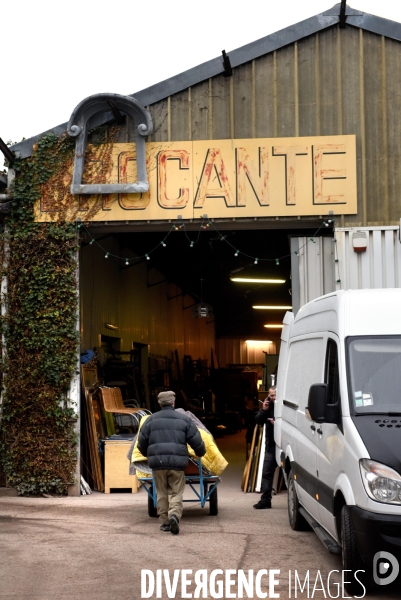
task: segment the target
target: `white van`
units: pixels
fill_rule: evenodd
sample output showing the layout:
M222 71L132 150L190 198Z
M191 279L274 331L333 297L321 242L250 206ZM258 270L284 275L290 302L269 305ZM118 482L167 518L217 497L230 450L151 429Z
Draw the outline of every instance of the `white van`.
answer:
M401 289L340 291L319 298L303 306L295 316L287 312L284 321L278 371L275 416L275 439L277 447L277 461L284 471L288 489L288 510L290 525L294 530L301 529L307 520L331 553L342 553L343 569L355 572L363 569L368 580L373 569L374 580L382 586L397 579L401 557ZM364 577L360 572L346 588L350 594L363 590L358 581Z

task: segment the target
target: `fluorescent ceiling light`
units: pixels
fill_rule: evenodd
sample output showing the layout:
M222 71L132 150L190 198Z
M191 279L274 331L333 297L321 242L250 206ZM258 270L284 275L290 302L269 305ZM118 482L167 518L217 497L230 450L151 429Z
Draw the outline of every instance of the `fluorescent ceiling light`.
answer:
M251 345L263 345L270 344L273 342L270 340L246 340L246 344Z
M283 325L281 324L268 324L263 326L266 328L283 328Z
M292 306L284 306L275 305L277 306L269 305L255 305L251 307L254 309L262 309L281 310L291 310L292 308Z
M280 279L255 278L230 278L230 280L234 282L255 283L265 283L280 284L285 283L286 280Z

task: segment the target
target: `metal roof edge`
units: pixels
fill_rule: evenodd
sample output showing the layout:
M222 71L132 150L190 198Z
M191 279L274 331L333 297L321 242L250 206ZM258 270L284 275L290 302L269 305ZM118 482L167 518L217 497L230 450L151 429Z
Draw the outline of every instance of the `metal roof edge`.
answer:
M16 153L17 158L25 158L31 155L33 147L38 141L41 137L50 133L53 133L59 137L61 137L62 133L66 130L67 123L65 123L45 131L37 135L22 141L10 147L10 151L11 150Z
M359 28L394 40L401 41L401 23L366 13L360 12L357 14L350 14L347 18L346 24L354 26Z
M17 158L27 158L32 154L32 150L34 146L42 136L52 133L59 137L66 131L68 122L66 122L32 137L22 141L10 147L11 150L16 153ZM89 121L89 128L91 129L106 123L114 118L112 112L97 114Z
M335 25L339 22L340 3L336 3L331 9L290 26L227 53L229 56L232 67L236 67L318 32ZM130 95L143 105L148 106L224 72L222 57L219 56L170 78ZM369 14L347 6L346 10L347 24L359 28L393 39L401 41L401 24L384 18ZM19 143L9 148L20 158L25 158L31 155L33 146L41 136L50 133L60 136L66 130L67 122ZM98 117L91 127L103 124L111 119L112 115L108 113Z

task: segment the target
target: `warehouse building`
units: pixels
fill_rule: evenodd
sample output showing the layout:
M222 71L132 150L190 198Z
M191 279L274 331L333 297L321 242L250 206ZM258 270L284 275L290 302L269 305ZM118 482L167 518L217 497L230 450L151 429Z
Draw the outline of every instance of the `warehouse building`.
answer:
M96 350L106 386L117 382L126 398L136 398L141 406L154 411L157 391L173 385L186 408L198 407L206 415L245 411L247 399L274 379L280 343L280 325L287 309L297 311L305 302L336 289L375 287L401 287L400 220L400 110L401 25L340 4L324 12L131 95L99 94L86 98L74 109L68 123L11 147L19 161L30 161L42 136L55 136L70 145L61 171L51 173L41 184L41 196L33 208L36 223L75 223L81 245L76 258L79 275L79 308L80 352ZM9 170L9 198L4 194L1 211L6 214L19 199L12 196L13 166ZM68 397L80 405L80 378L75 378Z

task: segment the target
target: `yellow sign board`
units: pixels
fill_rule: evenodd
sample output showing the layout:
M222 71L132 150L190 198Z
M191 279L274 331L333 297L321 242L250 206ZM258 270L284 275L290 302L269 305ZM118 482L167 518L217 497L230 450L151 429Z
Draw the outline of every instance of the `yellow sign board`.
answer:
M79 217L84 221L157 220L176 219L179 214L184 219L201 218L204 213L210 218L271 217L286 217L327 215L330 210L335 214L357 214L356 163L356 141L354 135L296 138L266 138L147 143L147 170L150 187L146 194L110 194L89 196L69 194L74 163L67 164L61 178L51 179L43 186L41 202L36 208L36 221L62 220L71 222ZM134 143L113 143L97 146L88 144L83 183L128 183L136 181L136 155Z

